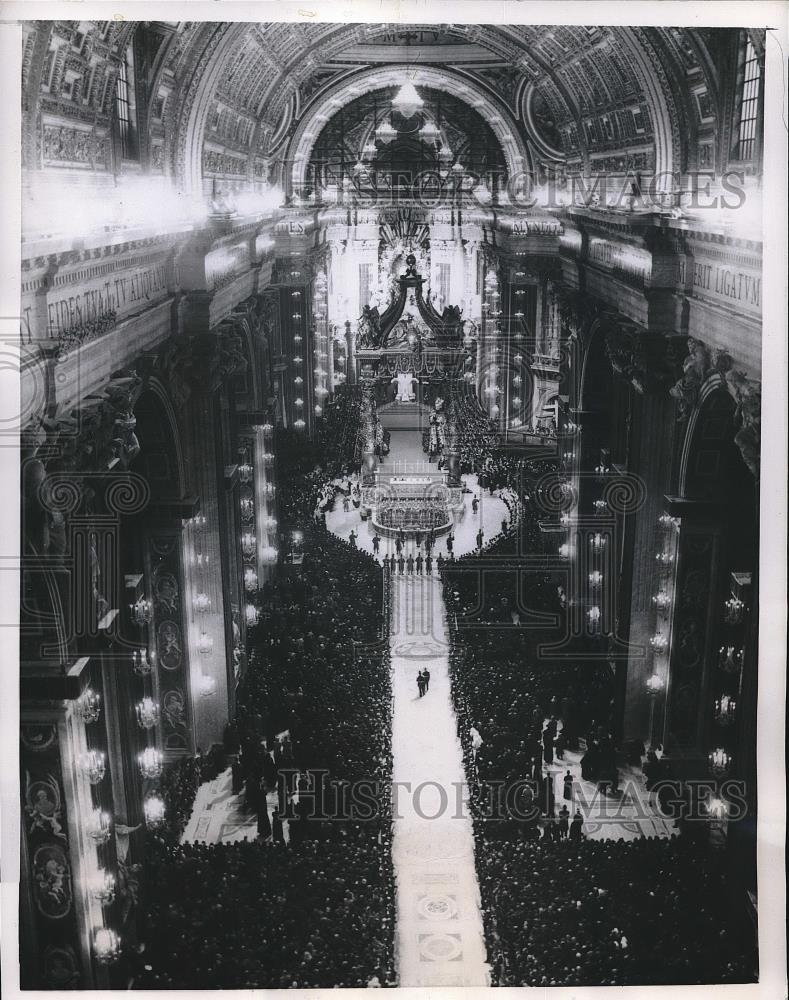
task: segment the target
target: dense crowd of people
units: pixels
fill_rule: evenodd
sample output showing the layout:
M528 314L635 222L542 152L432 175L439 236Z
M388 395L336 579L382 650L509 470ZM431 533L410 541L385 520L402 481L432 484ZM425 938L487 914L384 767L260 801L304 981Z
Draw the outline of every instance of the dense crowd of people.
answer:
M150 837L143 899L145 939L134 984L137 989L212 988L356 987L394 985L394 941L395 895L392 863L389 788L391 777L391 685L382 571L374 559L306 518L311 511L296 488L292 504L280 494L280 511L286 524L303 530L302 562L297 573L284 574L261 590L259 622L248 629L249 664L238 689L236 719L226 733L222 755L232 763L233 789L257 818L258 840L231 844L179 844L199 780L215 773L213 759L207 755L168 772L164 786L168 822ZM314 457L306 446L290 457L294 465L309 469ZM327 462L315 481L325 482Z
M578 840L500 841L478 835L476 855L488 947L495 986L657 985L752 981L756 956L747 952L747 934L738 934L727 917L732 911L720 860L684 839Z
M324 405L322 417L316 422L316 432L311 439L297 429L278 426L276 432L277 475L280 511L293 523L306 521L312 516L326 483L358 471L361 463L360 416L362 398L360 385L346 385L336 388L331 399Z
M508 499L509 523L480 550L441 567L449 626L451 687L470 794L487 949L495 986L620 985L749 981L753 976L756 956L745 952L751 935L738 935L727 916L732 908L723 895L726 882L697 823L678 824L682 837L589 841L584 834L584 818L569 800L556 802L551 764L561 763L566 750L581 751L581 775L607 794L617 789L617 752L612 733L614 713L612 673L597 661L563 662L537 650L557 635L541 614L561 622L565 606L553 577L538 568L528 569L523 556L543 552L538 481L551 468L506 455L482 462L480 485Z
M144 949L139 953L135 989L170 989L315 988L383 986L394 984L393 956L394 892L390 868L388 835L372 836L364 826L341 824L319 840L306 840L295 849L282 843L188 844L180 846L161 839L151 846L146 866L148 884Z
M314 444L294 432L278 430L279 515L283 526L303 532L302 561L260 591L258 623L248 628L249 665L238 688L236 716L222 750L170 768L162 782L167 822L150 837L143 902L145 939L138 956L134 988L319 988L395 986L395 885L391 854L391 688L385 577L374 558L328 532L316 511L340 490L352 504L358 466L359 394L347 391L327 406ZM747 981L756 961L721 914L730 912L717 862L697 837L588 841L580 813L556 802L550 766L568 750L583 751L582 775L602 787L616 784L612 673L598 661L551 660L539 646L554 639L565 609L555 579L537 563L524 569L523 555L543 553L539 481L551 465L494 450L485 413L472 395L459 401L462 468L479 473L480 488L499 492L509 511L500 532L463 559L436 559L447 609L451 691L468 782L488 957L496 986L553 986ZM231 761L233 789L258 818L258 839L232 844L179 844L197 787L226 763ZM388 572L433 572L429 547L426 563L392 558ZM365 785L364 809L344 791ZM525 782L516 801L500 792Z

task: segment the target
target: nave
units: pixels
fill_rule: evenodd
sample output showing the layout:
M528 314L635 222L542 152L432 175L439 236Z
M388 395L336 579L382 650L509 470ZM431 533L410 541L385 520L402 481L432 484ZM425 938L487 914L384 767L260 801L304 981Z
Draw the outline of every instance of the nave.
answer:
M24 20L21 32L22 154L20 503L19 976L23 989L317 989L409 986L586 987L753 983L760 974L760 912L756 857L782 863L760 824L777 800L757 782L757 719L781 700L759 696L762 331L762 150L766 32L752 28L326 22Z

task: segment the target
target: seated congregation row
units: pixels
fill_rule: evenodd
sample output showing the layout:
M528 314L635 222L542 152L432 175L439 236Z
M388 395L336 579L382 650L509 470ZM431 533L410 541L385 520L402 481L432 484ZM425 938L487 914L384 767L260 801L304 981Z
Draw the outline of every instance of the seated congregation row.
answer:
M233 791L243 791L246 807L258 816L258 841L232 844L178 844L196 783L194 763L167 789L169 824L149 840L143 889L145 941L134 988L358 987L394 984L394 883L387 788L391 779L391 696L388 649L383 634L382 572L373 559L311 523L305 524L302 574L262 588L260 622L249 631L249 665L239 688L235 724L224 741L233 765ZM366 782L366 799L362 806L339 793L340 782Z
M539 509L525 492L520 523L487 545L485 551L443 566L442 577L450 631L450 680L470 795L487 948L495 986L552 986L657 983L743 982L752 977L755 961L746 942L753 939L723 915L733 911L723 892L727 882L696 821L677 825L683 834L669 839L587 840L582 819L554 801L554 762L562 766L566 750L582 752L582 775L607 795L617 790L619 753L614 740L614 696L612 675L599 661L553 662L538 646L556 641L557 630L539 626L534 616L548 613L561 622L562 611L554 579L537 569L523 572L522 552L538 551ZM490 564L491 553L503 557Z

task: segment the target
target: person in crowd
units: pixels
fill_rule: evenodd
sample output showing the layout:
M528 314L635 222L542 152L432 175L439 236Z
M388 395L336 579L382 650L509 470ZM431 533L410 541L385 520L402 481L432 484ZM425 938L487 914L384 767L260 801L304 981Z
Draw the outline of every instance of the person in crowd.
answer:
M569 833L569 839L573 841L578 842L583 839L583 819L579 809L577 809L570 824Z
M417 684L419 696L420 698L424 696L425 690L425 681L422 669L420 669L417 676Z
M385 576L389 573L390 569L390 558L388 553L383 556L382 564Z
M472 511L475 516L478 512L479 508L479 500L475 494L472 500Z
M409 552L406 562L407 572L408 575L413 575L414 569L414 559L413 554Z
M478 550L482 549L484 538L484 532L481 527L477 532L476 537L476 546Z
M417 575L422 575L424 560L421 551L418 551L415 561L415 567Z
M562 805L559 811L558 821L557 826L560 840L569 837L569 811L567 805Z
M565 774L563 780L563 799L571 802L573 798L573 790L574 780L571 771L568 769Z
M433 571L433 560L429 550L425 560L425 571L426 575L431 576Z
M380 543L381 539L377 532L373 535L372 542L373 550L374 554L379 554Z
M446 539L446 545L447 553L450 554L453 552L454 542L454 532L450 531Z
M397 562L399 575L403 575L405 571L405 559L401 551L398 556Z
M355 548L357 544L357 535L356 531L352 529L349 535L349 541L351 545Z
M430 674L429 670L426 666L422 672L424 684L425 692L429 691Z

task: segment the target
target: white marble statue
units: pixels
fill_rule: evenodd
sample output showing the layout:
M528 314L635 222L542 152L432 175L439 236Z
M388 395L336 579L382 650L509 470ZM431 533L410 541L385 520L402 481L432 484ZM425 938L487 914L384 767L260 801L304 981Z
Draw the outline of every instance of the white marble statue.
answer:
M399 402L410 402L415 400L415 378L413 373L399 373L396 377L392 379L392 383L396 383L397 387L397 391L395 399Z

